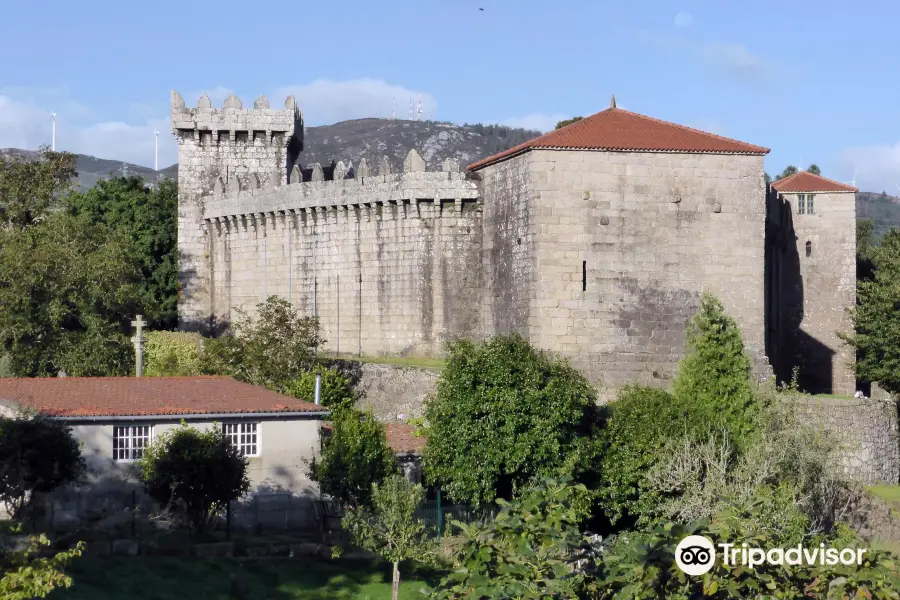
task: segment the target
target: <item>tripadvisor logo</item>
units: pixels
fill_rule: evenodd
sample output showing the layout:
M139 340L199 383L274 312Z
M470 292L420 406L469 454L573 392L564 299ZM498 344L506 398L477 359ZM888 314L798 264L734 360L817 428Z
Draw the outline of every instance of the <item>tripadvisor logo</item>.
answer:
M738 546L733 543L721 543L717 545L721 551L722 563L727 566L746 566L752 569L760 565L821 565L834 566L838 564L858 566L862 564L863 555L868 549L838 548L826 548L824 543L814 548L806 548L801 545L790 548L773 548L768 550L752 547L745 543ZM676 547L675 560L678 567L685 573L693 576L705 574L711 570L715 563L716 554L713 542L704 536L691 535L684 538Z

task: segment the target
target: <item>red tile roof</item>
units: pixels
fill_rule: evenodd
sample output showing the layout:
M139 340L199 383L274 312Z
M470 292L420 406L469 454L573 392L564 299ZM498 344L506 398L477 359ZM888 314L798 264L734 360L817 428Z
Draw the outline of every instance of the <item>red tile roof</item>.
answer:
M132 416L244 413L323 412L323 407L235 380L229 377L202 376L198 377L86 377L0 379L0 402L17 405L55 416L74 417Z
M512 148L469 165L468 170L476 170L493 163L536 148L620 151L641 151L765 155L770 149L753 145L631 112L618 108L612 107Z
M426 442L426 437L419 437L415 435L415 427L409 424L397 423L386 425L386 432L389 445L394 452L403 454L412 453L421 453L425 446Z
M805 171L801 171L794 174L776 181L771 184L772 188L781 193L802 192L820 192L824 193L835 192L859 192L857 188Z

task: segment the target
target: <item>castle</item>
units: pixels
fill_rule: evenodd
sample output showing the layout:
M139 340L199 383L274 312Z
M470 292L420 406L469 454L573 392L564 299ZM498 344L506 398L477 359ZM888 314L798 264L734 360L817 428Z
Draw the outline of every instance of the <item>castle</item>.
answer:
M764 148L632 113L614 106L523 144L460 169L449 157L438 170L428 170L420 154L411 148L399 173L386 158L375 166L361 160L352 171L342 161L329 168L303 164L303 119L293 96L275 110L262 95L249 110L233 95L215 109L205 94L193 109L172 91L172 129L178 141L180 318L183 329L212 330L234 318L234 308L250 309L270 295L282 296L302 312L319 316L328 350L341 355L438 356L445 340L518 332L538 347L565 355L608 394L631 381L666 386L685 351L685 324L698 308L702 292L715 293L739 325L757 377L788 380L795 365L807 391L851 395L856 391L851 352L836 335L852 330L845 308L855 305L855 188L805 172L767 186L764 176Z

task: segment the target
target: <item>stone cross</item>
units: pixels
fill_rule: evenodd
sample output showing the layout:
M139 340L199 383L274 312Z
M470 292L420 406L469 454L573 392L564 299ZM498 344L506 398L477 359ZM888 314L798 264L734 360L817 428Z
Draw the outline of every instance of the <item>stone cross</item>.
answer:
M136 334L131 340L134 345L136 362L136 376L141 378L143 371L143 352L145 339L142 334L143 328L147 323L142 319L142 315L138 315L135 321L130 322L136 329Z

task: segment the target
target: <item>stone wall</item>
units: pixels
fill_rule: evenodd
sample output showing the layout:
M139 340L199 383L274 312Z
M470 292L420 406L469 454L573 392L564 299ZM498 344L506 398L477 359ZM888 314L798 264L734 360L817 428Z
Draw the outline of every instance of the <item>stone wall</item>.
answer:
M363 409L372 410L378 420L387 423L401 422L423 416L425 399L435 392L437 379L440 373L438 369L386 364L379 364L346 360L328 361L330 366L342 372L350 381L353 387L361 396L358 406Z
M603 388L605 398L622 385L635 381L666 387L685 351L685 324L697 309L702 291L714 292L737 321L760 376L769 371L764 351L764 259L765 189L762 156L731 155L536 150L488 169L513 171L526 162L530 176L517 179L529 184L518 204L528 235L521 236L535 273L532 279L517 277L516 286L532 285L528 315L531 342L542 348L560 352ZM499 200L485 177L484 206L492 206ZM520 238L509 236L502 243L518 246Z
M798 381L800 388L809 392L852 396L856 390L853 351L838 338L838 332L850 332L853 328L847 309L856 305L856 206L853 193L824 193L806 194L813 197L813 213L798 211L798 194L779 194L770 200L772 219L778 227L769 231L781 238L778 244L772 244L770 268L777 270L770 278L773 292L770 330L777 336L772 358L780 380L789 381L794 367L799 368Z
M315 166L310 180L305 182L296 167L290 185L278 186L250 175L248 187L238 182L230 191L218 181L212 195L205 198L204 219L208 232L207 252L210 258L209 312L221 321L230 321L234 307L249 311L268 296L277 295L289 300L300 312L319 316L326 342L324 350L338 354L435 356L440 353L444 340L460 337L479 337L479 308L481 300L481 208L475 184L466 180L453 161L448 161L443 172L424 172L424 162L415 151L410 151L403 174L391 174L386 166L380 175L370 174L364 161L351 179L338 162L333 180L323 181L321 167Z
M795 400L795 405L799 416L803 421L823 428L835 434L844 448L842 452L840 468L851 477L864 483L900 483L900 432L898 428L898 407L896 401L859 398L823 398L809 397Z

